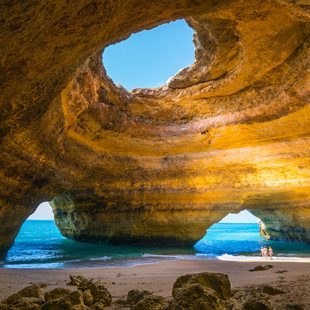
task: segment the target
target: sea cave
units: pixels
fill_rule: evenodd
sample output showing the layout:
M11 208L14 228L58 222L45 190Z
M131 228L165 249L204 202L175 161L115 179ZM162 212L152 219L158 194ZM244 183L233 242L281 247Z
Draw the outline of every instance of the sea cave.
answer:
M310 149L309 145L310 121L309 27L310 7L307 1L270 0L196 1L181 0L145 1L137 0L119 1L80 0L73 3L60 1L30 2L2 1L0 5L1 26L0 101L0 259L5 258L26 219L45 201L51 204L57 227L64 237L78 242L157 246L192 247L205 235L206 230L228 214L247 210L262 221L270 240L310 243ZM105 50L128 39L135 34L181 20L193 32L194 61L178 71L165 82L150 88L125 87L113 81L105 67Z

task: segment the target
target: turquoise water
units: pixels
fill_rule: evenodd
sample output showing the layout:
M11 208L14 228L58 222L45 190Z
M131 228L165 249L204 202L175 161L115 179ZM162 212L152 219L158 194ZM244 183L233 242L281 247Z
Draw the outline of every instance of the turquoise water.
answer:
M196 243L195 248L196 252L204 254L216 255L217 256L225 254L240 255L251 255L255 256L260 255L260 250L263 245L272 246L272 247L276 256L297 256L306 257L310 256L310 244L299 242L272 241L266 240L259 235L259 225L255 223L218 223L211 226L207 233L201 240Z
M293 243L270 241L266 242L260 238L257 224L236 224L218 223L209 228L207 235L203 238L192 248L184 248L186 249L175 248L117 245L81 243L64 238L61 234L53 221L32 221L28 220L23 225L20 232L17 237L13 246L8 253L6 259L0 262L0 267L11 268L47 268L94 267L103 266L107 267L120 266L130 266L140 264L152 263L164 260L188 258L192 258L203 255L207 259L215 259L219 256L224 254L239 255L258 255L263 244L272 245L276 255L287 256L310 256L310 245L299 243Z

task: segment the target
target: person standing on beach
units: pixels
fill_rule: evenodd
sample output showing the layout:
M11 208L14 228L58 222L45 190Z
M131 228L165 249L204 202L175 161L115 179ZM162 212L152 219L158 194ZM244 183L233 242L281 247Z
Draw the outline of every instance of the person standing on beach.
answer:
M268 257L268 248L265 246L264 245L262 252L262 256L264 257Z
M269 255L270 259L272 259L273 253L272 247L270 245L268 251L268 257Z

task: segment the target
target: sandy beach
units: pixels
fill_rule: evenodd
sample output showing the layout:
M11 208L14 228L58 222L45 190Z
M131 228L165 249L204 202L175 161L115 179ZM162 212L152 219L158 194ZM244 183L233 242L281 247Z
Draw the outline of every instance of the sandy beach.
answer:
M302 262L291 262L269 261L273 268L263 271L250 272L249 269L251 269L259 264L266 264L261 261L246 262L210 260L180 260L176 261L169 261L153 264L119 268L67 269L0 269L0 299L3 299L12 293L32 283L46 283L48 286L44 289L47 291L57 287L65 287L70 275L83 275L88 278L101 279L113 296L113 301L120 298L124 298L130 289L146 289L164 297L170 297L173 284L179 276L190 273L209 272L219 272L227 274L230 278L233 289L237 289L242 287L255 285L270 284L285 291L285 295L270 296L270 301L275 309L287 309L286 305L301 305L305 309L310 309L310 264ZM112 305L109 309L122 309Z

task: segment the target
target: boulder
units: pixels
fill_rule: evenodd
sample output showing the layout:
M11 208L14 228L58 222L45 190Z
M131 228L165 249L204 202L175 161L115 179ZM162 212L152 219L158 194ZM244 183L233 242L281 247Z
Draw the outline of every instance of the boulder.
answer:
M90 289L86 289L83 293L83 298L84 304L88 306L92 306L94 302L94 299L92 293Z
M209 288L215 291L216 295L221 299L228 299L231 295L231 284L229 278L226 274L219 273L215 273L203 272L205 273L193 274L189 274L179 277L174 284L172 294L174 298L177 290L186 286L190 284L199 284L205 288Z
M154 310L162 310L167 309L168 304L164 298L160 296L155 295L152 293L146 290L139 290L136 289L129 291L127 295L127 303L130 307L130 309L135 310L151 309Z
M241 290L237 291L234 295L231 300L232 307L233 309L252 310L268 310L272 309L271 305L270 304L266 298L262 293L262 289L258 287L250 286L252 287L247 287Z
M41 306L44 302L43 294L40 287L36 284L32 284L32 285L26 287L16 293L11 295L6 299L3 302L3 304L6 304L8 308L7 309L23 309L25 310L40 309L40 304ZM7 307L2 305L1 307L4 309Z
M1 302L0 303L0 310L9 310L9 306L8 305Z
M243 310L271 310L272 308L268 301L264 299L260 298L248 298L243 305Z
M33 310L40 309L41 306L40 305L44 302L41 298L39 303L38 300L40 299L33 300L36 298L20 297L21 298L17 299L9 304L7 304L7 308L4 307L3 309L13 310L17 309L26 310Z
M145 297L149 295L152 295L152 293L146 290L140 290L134 289L130 291L129 291L127 295L127 301L129 305L133 305L138 303L140 301Z
M97 303L97 302L101 303L105 306L107 306L111 305L112 301L112 296L101 281L95 281L92 279L88 279L83 276L75 276L71 275L70 278L70 282L67 284L70 285L78 286L78 290L82 291L83 292L83 298L85 298L86 302L85 304L91 305L93 303Z
M249 270L250 272L257 271L263 271L273 268L273 265L267 264L269 265L258 265L253 268Z
M45 296L45 301L48 302L48 301L56 299L67 296L71 291L69 289L63 288L56 288L52 290L46 293L45 292L44 298Z
M273 287L269 285L264 285L262 289L262 292L269 295L272 295L285 294L285 292L283 290Z
M91 309L96 310L101 310L105 308L104 304L100 303L102 302L97 302L95 303L94 303Z
M96 302L100 302L104 305L107 306L111 305L112 301L112 297L111 295L104 285L99 281L98 282L94 282L90 284L88 288L89 288L93 297L93 301Z
M126 299L120 298L118 300L117 298L114 302L114 303L117 307L122 308L122 307L124 308L128 307L127 308L129 307L129 303L128 302L126 297Z
M87 282L91 281L87 279L83 276L77 275L78 276L74 275L70 275L70 281L66 284L68 285L75 286L79 286L86 282Z
M1 302L0 303L0 310L9 310L9 306L8 305Z
M77 290L72 292L66 296L46 302L41 308L43 310L62 310L81 309L88 309L88 307L84 305L83 300L83 295L81 291ZM78 305L81 306L85 306L83 307L73 307Z
M41 298L43 297L43 293L42 292L41 287L35 284L31 284L31 285L24 288L17 293L19 295L24 297L28 297Z
M24 288L16 293L12 294L3 302L9 304L13 303L18 299L26 297L27 298L38 298L43 299L43 294L41 289L38 285L34 284L31 284L31 285Z
M72 310L89 310L92 308L87 307L89 306L83 305L74 305L72 308Z
M213 289L209 288L198 283L191 283L176 289L174 288L173 300L169 303L168 310L207 310L214 309L219 310L224 309L221 304L217 294Z
M135 310L147 310L145 309L152 310L166 310L167 308L167 303L165 299L163 297L152 294L151 295L147 294L149 295L145 295L142 299L132 306L131 305L130 309Z
M83 295L81 291L77 290L78 291L74 291L69 294L64 298L66 298L72 302L72 304L77 305L85 303L83 301Z

